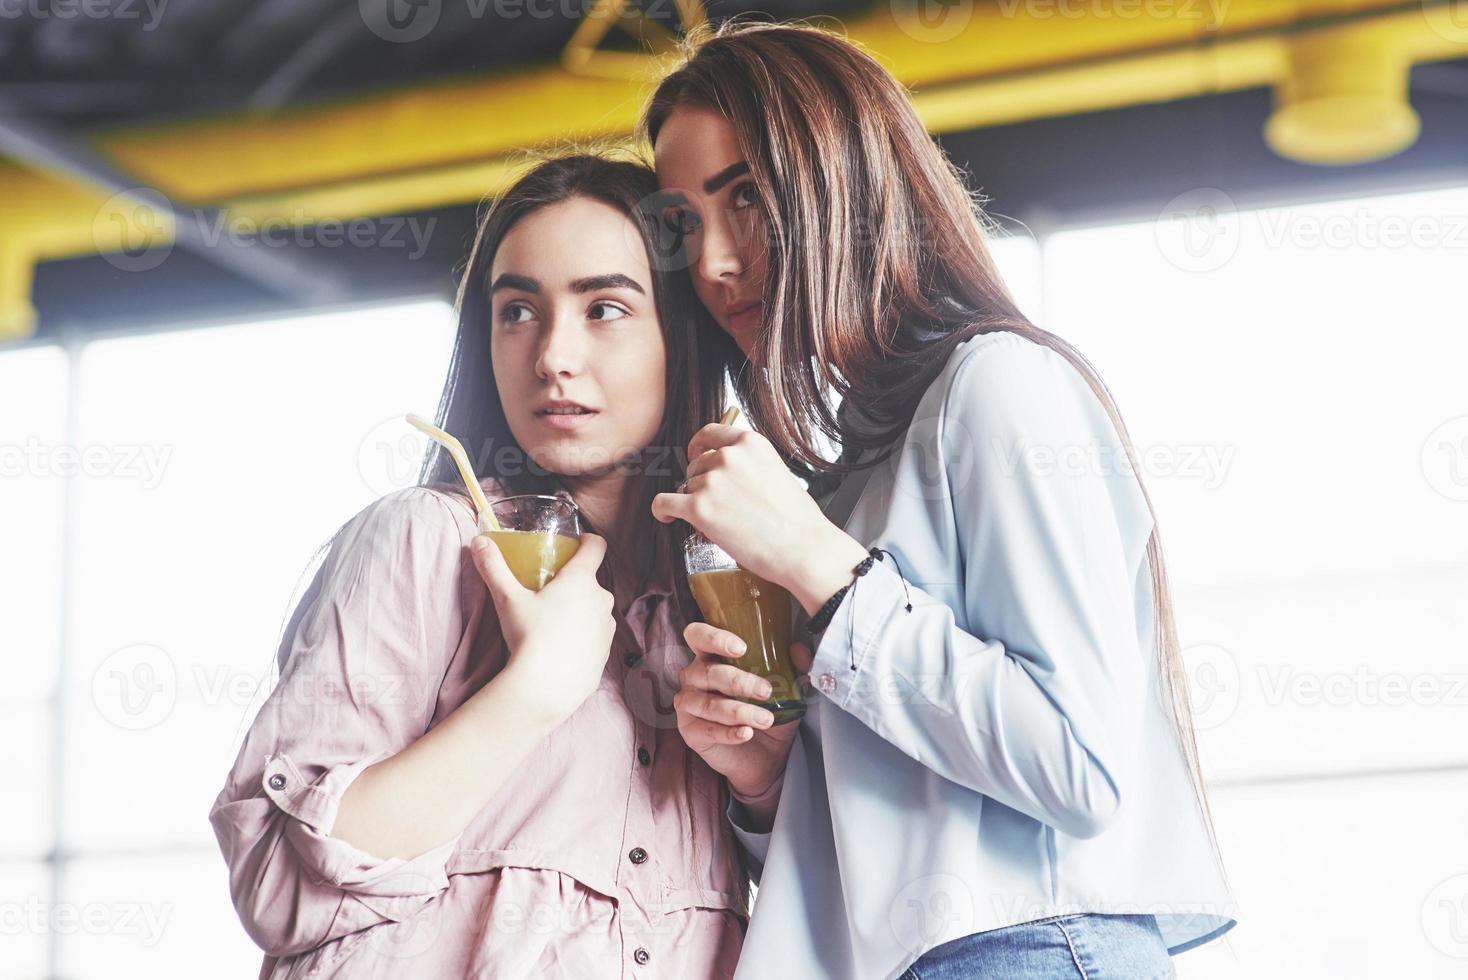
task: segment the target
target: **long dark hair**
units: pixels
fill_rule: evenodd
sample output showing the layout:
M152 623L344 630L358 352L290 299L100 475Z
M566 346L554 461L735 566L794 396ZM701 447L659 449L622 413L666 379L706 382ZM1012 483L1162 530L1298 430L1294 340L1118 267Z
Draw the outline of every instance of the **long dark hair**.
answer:
M697 29L687 38L684 63L661 81L644 113L641 130L651 144L674 109L685 104L713 109L730 121L764 209L765 233L764 325L756 361L734 352L729 368L751 421L797 471L816 479L851 472L862 449L882 450L864 466L881 463L901 441L920 400L958 345L977 335L1007 330L1058 352L1085 378L1112 419L1134 470L1140 472L1132 443L1111 393L1084 354L1023 316L997 271L986 242L989 223L958 171L925 130L901 84L856 44L811 26L727 22L717 30ZM1185 672L1154 509L1154 529L1148 544L1159 673L1201 814L1218 855L1211 813L1199 763ZM860 426L842 425L833 395L865 416ZM825 458L818 435L842 448L839 460Z
M724 368L732 342L721 341L716 330L696 329L709 316L693 294L687 276L671 272L657 229L655 174L643 163L583 152L543 161L529 170L482 212L473 245L460 275L456 300L457 333L435 423L461 441L479 476L494 476L509 493L553 493L561 489L558 476L543 469L519 446L509 428L494 376L491 355L491 305L488 280L496 252L505 236L521 219L541 209L575 198L593 199L629 216L644 238L653 278L653 293L666 345L666 408L659 432L639 460L624 462L624 470L639 479L638 491L628 494L627 511L616 519L631 521L641 529L637 539L648 542L654 561L636 564L645 577L635 585L639 590L652 580L681 583L676 567L686 530L680 522L664 525L651 518L650 502L655 493L674 490L683 478L687 443L700 427L721 417L724 403ZM464 497L466 492L451 456L433 443L423 461L419 484Z

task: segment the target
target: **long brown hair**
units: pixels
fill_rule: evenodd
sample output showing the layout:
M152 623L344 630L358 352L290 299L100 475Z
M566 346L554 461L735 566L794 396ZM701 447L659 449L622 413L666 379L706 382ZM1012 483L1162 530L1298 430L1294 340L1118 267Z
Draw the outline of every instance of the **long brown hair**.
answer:
M675 107L687 104L716 110L731 122L763 206L765 221L764 327L755 359L735 353L730 372L752 422L797 471L818 480L859 469L855 455L866 449L882 450L864 466L885 461L911 422L918 403L959 344L980 334L1006 330L1053 349L1075 366L1107 409L1137 474L1137 457L1115 402L1096 370L1077 349L1025 318L1001 279L986 243L989 222L957 169L925 131L903 87L869 55L849 41L810 26L733 23L689 34L683 64L662 80L645 111L641 130L651 144ZM1222 869L1198 753L1160 536L1155 523L1148 545L1159 675L1200 812ZM862 427L842 426L833 395L867 416ZM818 436L842 448L834 462L822 454Z

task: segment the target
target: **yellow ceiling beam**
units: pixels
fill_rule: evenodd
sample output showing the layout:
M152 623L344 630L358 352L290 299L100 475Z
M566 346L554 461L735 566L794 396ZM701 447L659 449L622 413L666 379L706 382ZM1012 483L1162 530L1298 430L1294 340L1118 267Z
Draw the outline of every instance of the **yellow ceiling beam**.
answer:
M526 147L537 147L560 139L617 136L630 132L640 110L642 89L637 83L571 76L558 67L541 67L514 74L441 82L330 105L291 109L271 116L229 115L187 125L128 130L102 135L95 145L118 166L180 200L203 203L332 185L363 178L412 177L430 171L446 176L461 168L475 168Z
M1468 57L1468 0L1403 8L1397 0L1145 0L979 0L944 7L934 19L919 19L915 11L939 9L929 4L880 4L876 13L837 26L866 47L910 87L923 122L938 133L1268 85L1310 101L1311 91L1287 83L1335 33L1369 39L1400 75L1413 62ZM247 220L301 223L375 215L476 200L501 188L522 164L521 148L544 148L570 140L626 140L665 60L649 60L643 77L588 77L555 65L438 82L264 115L241 113L97 133L92 148L185 212L192 206L222 207ZM0 231L0 254L54 258L105 250L108 233L96 231L108 195L61 178L0 165L0 199L7 202L7 223ZM1331 113L1317 98L1303 115L1307 125ZM1324 97L1339 79L1324 78ZM17 307L0 296L0 311Z
M243 113L100 133L93 146L123 169L177 201L213 204L370 180L382 191L401 179L409 207L474 199L492 188L467 195L461 177L517 150L572 138L618 137L630 132L658 69L650 63L645 79L577 76L553 65L494 76L450 80L262 116ZM1271 82L1286 69L1282 48L1242 44L1232 46L1246 61L1232 66L1214 50L1196 48L1206 36L1226 40L1329 15L1355 14L1402 4L1393 0L1171 0L1166 5L1189 16L1144 16L1157 0L993 0L951 7L968 17L956 35L897 14L903 4L882 5L880 12L846 25L849 36L866 46L921 96L926 87L944 87L934 96L933 125L939 130L1066 113L1081 108L1159 100L1150 84L1166 84L1161 98ZM1455 38L1434 30L1424 10L1414 8L1373 26L1421 36L1420 58L1468 56L1461 28ZM1075 79L1106 82L1101 91L1067 88ZM966 115L951 108L956 96L974 99ZM1211 26L1206 14L1213 6L1227 14ZM1014 107L1008 96L1038 90ZM1005 93L1004 101L982 98L989 90ZM1133 78L1136 66L1148 68L1138 81Z
M36 257L23 251L14 242L8 242L6 248L0 250L0 342L28 337L34 331L36 315L29 299Z

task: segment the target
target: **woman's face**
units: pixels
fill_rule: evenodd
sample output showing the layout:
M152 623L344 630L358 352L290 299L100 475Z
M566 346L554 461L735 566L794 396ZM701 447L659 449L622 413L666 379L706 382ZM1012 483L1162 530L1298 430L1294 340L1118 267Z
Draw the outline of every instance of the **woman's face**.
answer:
M524 216L502 239L490 269L493 370L507 421L520 447L539 465L562 476L597 476L650 445L661 425L665 406L666 347L654 300L651 272L641 234L630 218L602 202L575 197Z
M658 180L666 198L662 217L669 228L683 228L694 289L722 329L730 334L747 357L751 356L763 325L762 299L766 267L766 227L763 211L731 123L718 111L686 103L673 110L660 128L654 149Z

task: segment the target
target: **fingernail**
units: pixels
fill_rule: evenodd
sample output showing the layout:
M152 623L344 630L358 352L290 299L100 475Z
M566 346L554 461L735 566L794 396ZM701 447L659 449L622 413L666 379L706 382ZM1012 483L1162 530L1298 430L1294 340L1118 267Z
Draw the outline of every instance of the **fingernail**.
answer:
M728 647L730 652L734 655L741 656L747 651L747 645L741 640L735 639L729 643Z
M757 686L756 693L759 698L767 700L772 696L773 691L772 686L767 681Z
M746 739L751 738L753 733L751 728L744 727L739 730L739 737L742 739Z

